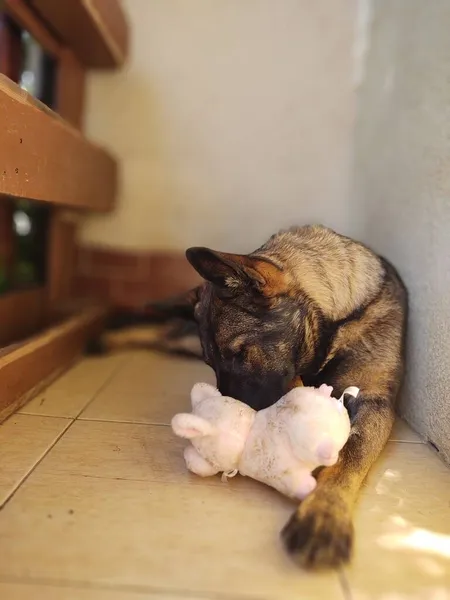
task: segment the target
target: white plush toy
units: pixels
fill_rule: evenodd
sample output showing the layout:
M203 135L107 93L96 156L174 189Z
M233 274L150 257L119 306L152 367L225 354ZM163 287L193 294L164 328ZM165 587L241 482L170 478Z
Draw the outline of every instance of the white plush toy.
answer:
M231 477L239 473L269 485L288 497L303 499L316 487L316 481L311 474L318 466L331 466L337 462L339 454L350 434L350 420L343 402L344 393L356 397L360 391L355 387L347 388L339 400L331 397L332 387L323 384L320 388L302 387L294 388L275 404L258 412L236 399L222 396L218 390L211 385L199 383L194 386L191 393L193 413L176 414L172 420L172 429L177 436L191 440L191 444L185 448L184 457L189 470L203 477L211 476L223 471L224 477Z

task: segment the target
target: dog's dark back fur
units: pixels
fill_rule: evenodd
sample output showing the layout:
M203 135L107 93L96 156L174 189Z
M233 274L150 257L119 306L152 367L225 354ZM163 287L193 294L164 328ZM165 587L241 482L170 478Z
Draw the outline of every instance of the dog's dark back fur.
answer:
M248 255L225 254L204 248L192 248L187 251L187 258L206 282L175 303L158 307L162 316L182 316L185 320L193 319L198 329L205 361L215 370L219 391L240 399L259 410L275 402L290 388L300 383L317 386L323 382L333 386L338 396L351 384L360 387L360 398L349 408L361 442L354 449L349 441L338 473L327 468L323 483L301 507L285 530L285 541L289 550L300 555L305 565L338 564L348 558L350 544L332 543L339 528L337 521L349 518L344 512L352 505L354 493L368 469L388 438L393 419L393 407L402 380L407 307L407 293L399 276L389 263L361 244L321 226L305 226L278 233L259 249ZM343 508L337 502L330 508L331 482L345 482L350 491ZM327 551L317 536L317 515L328 512L333 524L324 525L330 547ZM116 347L133 340L133 335L121 330L105 334L105 344ZM155 335L153 342L177 350L185 337ZM351 538L351 523L342 535ZM320 493L328 490L322 505ZM315 535L316 542L304 542Z

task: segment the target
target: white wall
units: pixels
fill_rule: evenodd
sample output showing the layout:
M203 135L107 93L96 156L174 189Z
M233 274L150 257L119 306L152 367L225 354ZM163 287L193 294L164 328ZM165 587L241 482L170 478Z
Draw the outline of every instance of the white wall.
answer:
M132 56L127 70L116 74L95 74L90 77L86 132L115 151L123 165L123 183L118 209L113 215L92 219L84 226L83 241L123 248L184 250L188 245L206 245L230 251L250 250L283 225L319 221L360 238L390 259L399 269L410 291L411 310L407 383L401 407L403 413L420 432L435 442L450 461L450 166L450 3L446 0L357 0L286 0L126 0L133 32ZM355 127L355 93L352 86L352 61L356 52L359 114ZM352 195L350 190L352 147L355 154Z
M354 36L354 0L125 0L124 4L130 18L132 34L131 58L126 71L110 74L97 73L89 76L87 134L111 148L122 162L123 178L118 210L112 215L89 219L82 231L83 242L137 249L184 249L190 245L207 245L229 251L252 250L280 227L308 222L321 222L346 232L352 210L348 199L354 105L352 82L352 48Z
M359 237L392 260L405 280L410 292L410 316L407 383L401 406L402 412L417 430L436 444L446 459L450 461L450 157L450 3L446 0L376 0L373 4L373 17L370 49L367 57L364 82L361 88L355 146L355 206L359 207L358 215L360 224Z

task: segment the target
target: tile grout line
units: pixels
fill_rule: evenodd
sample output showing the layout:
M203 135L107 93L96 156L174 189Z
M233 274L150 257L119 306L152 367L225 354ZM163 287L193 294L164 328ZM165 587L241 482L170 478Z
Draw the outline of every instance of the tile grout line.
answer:
M353 594L352 594L349 582L345 572L341 567L337 572L342 592L345 600L353 600Z
M49 446L45 450L37 461L33 464L29 470L19 481L15 487L11 492L0 505L0 511L4 509L6 506L12 499L20 488L27 480L30 476L40 464L50 451L58 442L73 424L75 420L73 419L68 423Z
M152 427L166 427L170 428L172 426L168 423L161 423L140 421L128 420L122 419L124 420L111 419L103 418L85 417L81 417L77 420L87 422L94 422L114 424L119 424L142 425Z
M129 356L127 360L124 358L113 372L107 377L103 383L97 390L92 397L85 405L77 414L74 418L74 420L78 420L81 416L84 411L91 405L100 394L114 379L125 367L128 363L131 358Z
M25 412L20 412L13 414L10 418L20 417L22 415L27 416L38 417L55 419L72 420L76 417L65 416L59 415L54 415L42 413Z
M133 420L100 418L92 417L74 416L72 417L68 416L64 416L52 415L40 413L21 413L16 414L34 417L66 420L68 421L75 420L87 422L113 423L122 424L141 425L161 427L170 427L169 423L150 422Z
M125 360L103 383L97 390L85 406L78 414L76 418L70 418L70 422L65 426L58 436L54 440L45 450L38 460L34 463L27 473L22 477L14 488L0 505L0 511L4 509L6 506L13 498L17 492L41 463L48 454L56 445L59 441L73 425L85 408L95 400L95 399L101 392L112 380L118 371L125 365Z
M70 419L77 419L81 413L98 395L105 385L111 381L111 380L118 372L131 357L123 356L121 361L117 361L118 363L113 371L106 376L106 378L95 391L92 398L88 402L76 415L65 415L51 414L40 411L27 410L28 403L11 416L22 415L53 418ZM73 369L69 368L65 374L69 373ZM57 378L54 383L60 379ZM77 364L81 364L82 360ZM43 393L49 388L45 389ZM48 387L50 388L53 383Z
M206 600L269 600L269 598L263 596L238 593L224 593L220 592L172 588L167 588L142 584L129 584L123 583L111 584L104 582L76 580L60 579L56 579L45 577L29 577L23 578L5 575L0 574L0 582L13 584L34 585L47 586L59 588L84 590L121 592L127 592L141 595L146 594L166 596L176 596L195 599L202 598Z
M171 427L170 423L166 423L147 421L141 421L129 419L118 419L95 417L85 417L80 413L74 417L27 412L21 412L16 415L22 415L47 418L71 420L75 420L87 422L93 422L115 424L121 424L142 425L156 427ZM389 439L388 443L412 444L417 445L429 445L424 440L411 440ZM94 398L82 409L82 413L95 398ZM98 390L97 394L102 390Z

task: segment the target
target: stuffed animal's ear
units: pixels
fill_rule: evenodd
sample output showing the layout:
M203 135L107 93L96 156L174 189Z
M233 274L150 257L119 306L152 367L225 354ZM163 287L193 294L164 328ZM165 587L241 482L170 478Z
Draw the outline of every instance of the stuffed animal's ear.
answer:
M199 416L187 413L181 413L174 416L171 423L172 428L175 434L179 437L190 439L211 435L215 432L215 428L207 421Z
M289 391L283 398L284 404L294 404L298 406L306 405L310 404L311 401L306 391L309 388L301 387L296 387Z
M333 387L326 384L322 384L318 389L319 392L326 396L327 396L331 397L332 391L333 393Z
M191 393L191 401L193 409L200 402L206 399L216 397L220 397L221 395L217 388L209 384L205 383L198 383L193 386Z
M294 388L287 393L284 398L285 403L293 403L300 407L309 407L314 400L314 396L318 394L324 397L331 397L333 389L332 387L325 384L322 384L319 388L307 387L298 387Z

